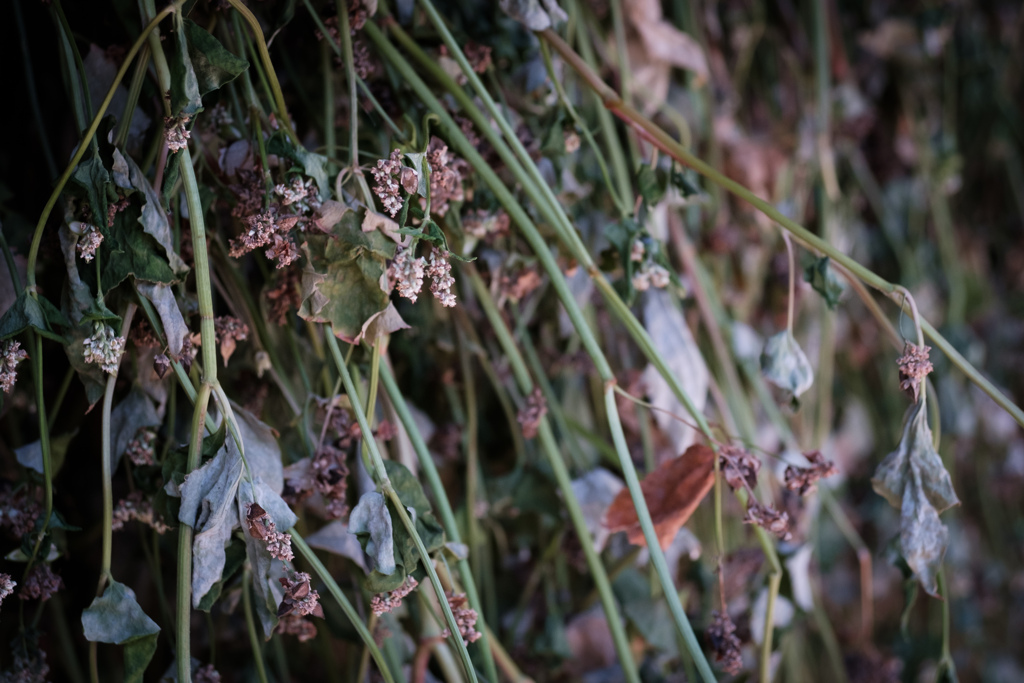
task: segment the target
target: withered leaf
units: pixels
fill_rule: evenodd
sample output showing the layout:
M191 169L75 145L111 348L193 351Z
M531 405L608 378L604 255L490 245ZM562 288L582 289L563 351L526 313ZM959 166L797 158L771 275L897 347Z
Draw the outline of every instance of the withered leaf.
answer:
M714 479L714 452L710 447L700 444L693 444L680 456L661 464L643 479L641 486L662 550L669 546L679 529L689 518L713 485ZM639 545L647 545L628 489L623 489L616 497L605 515L604 524L610 532L626 531L630 542Z

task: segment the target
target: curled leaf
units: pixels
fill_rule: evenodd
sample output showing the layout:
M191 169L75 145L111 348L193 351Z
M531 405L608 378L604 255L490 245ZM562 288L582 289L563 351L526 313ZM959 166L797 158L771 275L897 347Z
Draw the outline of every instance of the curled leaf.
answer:
M768 339L762 352L761 359L762 373L766 380L791 393L796 399L813 384L813 370L806 355L798 344L790 331L784 330Z
M932 595L937 595L937 574L940 568L948 540L948 530L939 520L938 514L959 502L951 483L950 477L933 445L932 433L927 422L927 413L924 402L918 402L908 409L901 440L897 449L888 455L878 467L872 480L874 490L896 508L901 510L900 538L902 554L925 590Z
M394 550L392 521L383 496L379 492L371 491L362 495L358 503L351 513L349 521L349 532L357 535L364 547L364 551L371 560L370 565L372 569L385 575L392 575L396 569Z
M709 447L698 443L689 447L681 456L665 462L647 475L641 483L641 489L650 512L659 541L663 550L669 546L680 528L689 518L714 483L714 451ZM623 489L614 499L605 516L604 524L610 532L626 531L630 542L639 545L647 545L628 489Z

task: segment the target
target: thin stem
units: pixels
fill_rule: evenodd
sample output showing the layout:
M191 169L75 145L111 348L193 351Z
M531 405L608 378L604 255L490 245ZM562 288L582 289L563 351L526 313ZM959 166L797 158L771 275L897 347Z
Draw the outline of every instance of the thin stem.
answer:
M758 197L742 185L726 176L694 155L632 107L624 103L570 47L554 32L548 28L539 35L566 59L602 99L603 105L625 121L636 127L654 144L681 163L689 166L713 182L747 202L780 225L815 252L827 255L870 286L892 297L897 287L886 280L783 214L770 203ZM1024 411L1003 394L968 361L930 324L922 318L921 325L924 332L949 359L957 367L1017 421L1019 425L1024 426Z
M414 541L442 608L447 623L463 662L468 678L475 683L477 680L476 673L465 644L459 635L460 631L437 575L428 552L405 507L391 483L365 413L359 401L353 400L351 404L364 438L364 444L368 445L374 472L379 485L385 497L389 499L403 524ZM343 358L332 327L325 331L325 337L348 395L353 398L358 395L354 383Z
M792 243L788 233L783 233L783 237L787 251L789 275L788 290L787 329L790 335L793 335L795 299L795 257Z
M262 683L268 683L268 678L262 652L262 645L255 620L251 594L251 570L247 564L243 573L242 588L242 597L247 629L254 663L258 679ZM185 665L189 672L187 680L191 681L190 662ZM182 669L179 656L179 667L178 671L180 676Z

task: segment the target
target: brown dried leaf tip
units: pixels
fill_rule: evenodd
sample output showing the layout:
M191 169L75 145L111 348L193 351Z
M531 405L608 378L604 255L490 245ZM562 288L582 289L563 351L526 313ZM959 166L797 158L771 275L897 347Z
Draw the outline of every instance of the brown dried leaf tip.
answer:
M383 593L373 596L371 603L371 609L376 616L380 616L386 613L390 613L402 605L402 599L408 595L419 585L417 580L410 576L407 576L403 584L396 589L387 593Z
M216 318L214 322L216 338L225 367L236 349L238 341L242 341L247 339L249 332L248 326L238 319L230 316L221 316Z
M800 496L804 496L816 489L816 483L820 479L829 477L837 473L837 469L833 462L825 459L820 451L816 450L803 454L812 465L808 468L792 466L787 466L784 476L785 487L792 491L796 491Z
M929 359L930 349L927 345L920 346L907 342L904 348L904 354L898 360L900 388L911 396L916 403L920 394L920 386L925 377L933 371L933 366Z
M468 600L465 594L455 594L451 592L446 592L446 596L460 633L466 645L479 639L483 635L474 628L478 618L477 610L467 607ZM442 634L446 639L450 633L447 627Z
M719 454L721 473L727 484L734 490L739 490L743 488L752 489L757 485L758 472L761 466L760 460L743 448L730 445L720 447Z
M547 413L547 408L546 401L540 388L536 387L527 399L524 407L519 412L517 416L517 420L522 427L523 437L527 439L531 439L537 436L538 431L541 420Z
M751 496L743 521L745 523L754 524L763 528L782 540L791 540L789 515L785 512L778 511L771 507L760 503Z
M715 661L720 663L722 670L733 675L739 673L743 667L741 652L741 642L735 634L736 626L728 615L717 611L712 611L712 624L707 628L707 636L715 656Z
M266 511L256 503L250 503L247 509L247 522L250 536L266 542L267 549L271 556L282 561L290 561L295 557L291 548L291 535L277 531L275 524Z

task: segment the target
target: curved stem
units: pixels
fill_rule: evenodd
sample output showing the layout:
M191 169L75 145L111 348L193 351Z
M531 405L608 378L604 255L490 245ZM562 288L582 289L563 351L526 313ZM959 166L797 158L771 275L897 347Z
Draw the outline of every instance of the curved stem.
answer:
M789 276L788 285L787 329L790 335L793 335L795 300L795 255L791 239L787 233L783 233L783 237L787 251Z
M892 297L897 287L783 214L771 204L697 157L673 139L663 130L621 99L556 33L548 29L538 35L547 42L567 61L602 99L604 106L628 123L638 128L648 140L678 161L690 167L716 184L750 204L784 228L809 248L820 254L825 254L870 286ZM921 329L949 359L959 369L1014 418L1019 425L1024 426L1024 411L1003 394L951 345L930 323L921 319Z
M29 251L27 268L28 288L30 296L37 297L35 272L39 249L45 225L68 180L83 157L89 144L93 139L102 119L129 67L142 46L163 19L179 9L186 0L177 0L160 11L147 25L128 51L106 95L76 151L64 172L58 180L54 189L46 203L35 229Z

